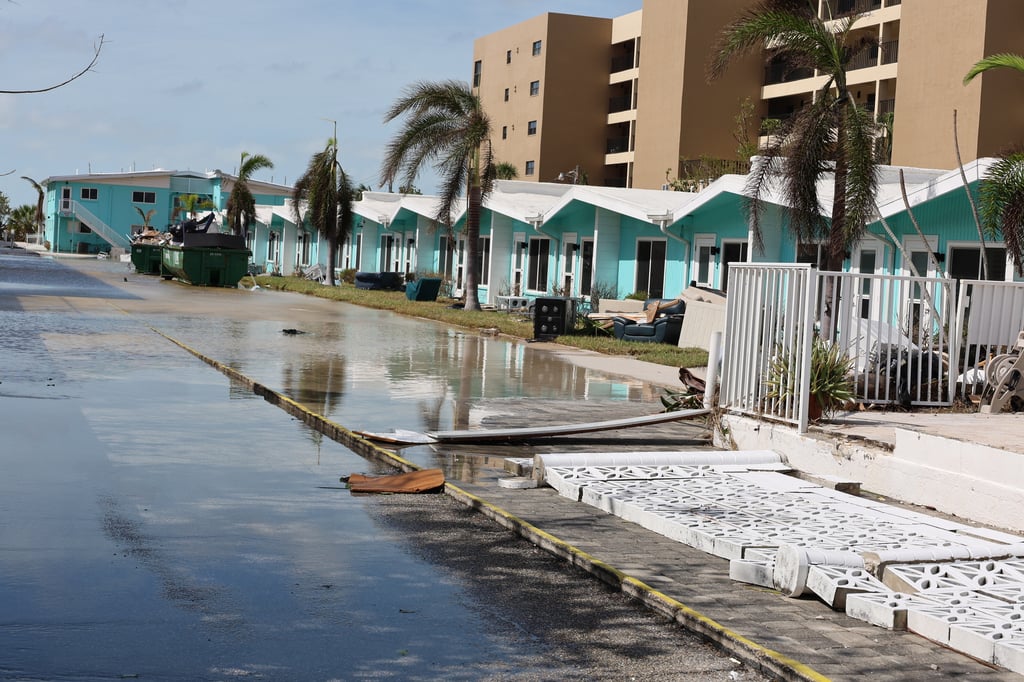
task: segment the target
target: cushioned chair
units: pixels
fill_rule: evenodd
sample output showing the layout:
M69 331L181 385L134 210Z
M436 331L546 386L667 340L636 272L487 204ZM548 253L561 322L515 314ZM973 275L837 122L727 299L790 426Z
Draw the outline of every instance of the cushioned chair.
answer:
M421 278L407 284L405 290L407 299L413 301L434 301L438 296L442 282L441 278Z
M648 299L645 303L645 309L648 315L648 322L638 322L629 318L617 317L612 318L615 337L623 341L678 344L685 306L685 302L681 300L665 299Z

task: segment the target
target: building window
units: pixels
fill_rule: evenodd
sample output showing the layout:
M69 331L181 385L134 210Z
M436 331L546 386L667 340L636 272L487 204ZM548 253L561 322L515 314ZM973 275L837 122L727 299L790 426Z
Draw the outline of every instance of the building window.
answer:
M748 261L748 242L727 242L723 241L721 248L722 257L721 268L721 291L728 291L729 271L730 263L743 263Z
M156 204L156 199L155 192L143 191L133 191L132 196L132 202L135 203Z
M98 188L91 188L83 187L80 191L80 198L83 200L97 200L98 196Z
M490 236L483 236L478 238L478 250L477 254L478 260L477 264L478 268L478 285L485 286L489 284L489 262L490 240Z
M510 64L512 60L512 52L511 50L507 50L506 55L506 64Z
M507 126L502 126L502 128L501 135L502 139L507 139Z
M278 260L280 243L279 234L275 232L271 232L268 238L267 255L267 260L276 265ZM270 270L272 271L276 271L279 269L275 267Z
M530 239L528 250L528 262L527 285L528 290L546 293L548 285L549 239Z
M532 56L538 56L541 54L542 46L542 41L538 40L533 42L532 51Z
M525 175L530 176L534 175L535 171L535 161L531 160L525 162Z
M650 240L640 239L637 244L635 291L639 292L643 291L647 292L647 296L653 298L662 298L664 293L664 286L667 243L663 240Z
M504 91L504 101L507 102L509 101L510 93L509 88L505 88Z
M533 120L528 122L528 135L535 135L537 132L537 120Z
M535 96L539 95L540 82L539 81L532 81L530 84L530 95Z
M474 62L473 87L479 87L481 82L482 68L482 61L478 60Z

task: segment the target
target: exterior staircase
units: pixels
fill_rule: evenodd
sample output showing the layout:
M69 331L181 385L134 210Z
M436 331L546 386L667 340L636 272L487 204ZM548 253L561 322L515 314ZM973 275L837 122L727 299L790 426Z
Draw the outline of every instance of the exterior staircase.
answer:
M131 251L131 244L127 237L114 229L101 220L77 201L69 200L63 200L61 207L61 214L70 217L75 217L113 247L123 249L127 251Z

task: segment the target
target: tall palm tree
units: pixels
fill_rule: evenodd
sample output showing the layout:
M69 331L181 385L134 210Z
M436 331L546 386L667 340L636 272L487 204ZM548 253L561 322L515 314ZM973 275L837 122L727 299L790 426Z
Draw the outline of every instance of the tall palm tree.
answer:
M769 60L782 62L789 69L813 69L827 78L809 103L794 112L762 151L752 169L747 186L750 220L756 241L761 244L760 216L763 210L760 199L778 176L787 205L790 227L801 240L827 240L827 268L839 271L847 251L863 236L866 222L873 212L877 182L874 142L877 126L870 113L857 104L848 87L847 70L852 59L878 42L874 39L856 36L851 30L859 15L848 16L829 26L817 16L817 0L760 0L722 30L707 70L710 80L722 76L732 61L747 53L765 51ZM831 221L825 220L817 192L817 182L828 172L835 174Z
M334 266L337 250L350 232L352 223L354 190L348 177L338 161L338 147L336 138L330 138L324 150L313 154L306 170L296 183L293 190L293 208L298 226L302 224L301 206L306 205L305 217L309 222L328 243L327 283L331 286L335 285Z
M26 176L20 177L30 183L37 192L37 198L36 209L34 217L35 225L35 229L37 236L37 242L41 244L45 217L44 208L45 190L38 182L31 178Z
M981 182L979 191L980 217L983 229L991 237L997 238L1001 235L1007 250L1013 261L1018 275L1024 276L1024 150L1019 145L1003 153L994 165L989 168ZM979 60L964 77L963 84L967 85L977 76L992 69L1005 68L1024 73L1024 56L1001 52Z
M231 226L233 235L244 235L248 228L255 221L255 200L248 186L248 181L255 172L264 169L273 169L273 164L266 156L258 154L252 156L247 152L242 152L237 178L228 199L226 209L228 222Z
M477 290L479 278L477 258L481 207L493 184L493 167L490 148L491 122L468 84L453 80L438 82L419 82L409 86L385 114L386 123L405 116L402 128L388 145L381 171L381 185L391 185L398 177L410 186L426 163L431 163L442 179L441 198L436 218L451 233L453 207L466 192L466 263L465 310L480 310Z

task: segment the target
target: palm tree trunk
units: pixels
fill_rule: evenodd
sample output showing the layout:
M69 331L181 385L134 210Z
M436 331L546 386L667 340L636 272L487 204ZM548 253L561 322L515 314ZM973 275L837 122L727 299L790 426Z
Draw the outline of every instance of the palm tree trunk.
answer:
M338 246L334 237L328 238L328 257L326 267L326 281L329 286L335 286L334 265L336 258Z
M480 230L480 218L482 199L482 191L479 182L471 182L468 192L466 229L465 297L464 310L481 310L478 298L478 287L479 275L477 263L478 259L478 246Z

